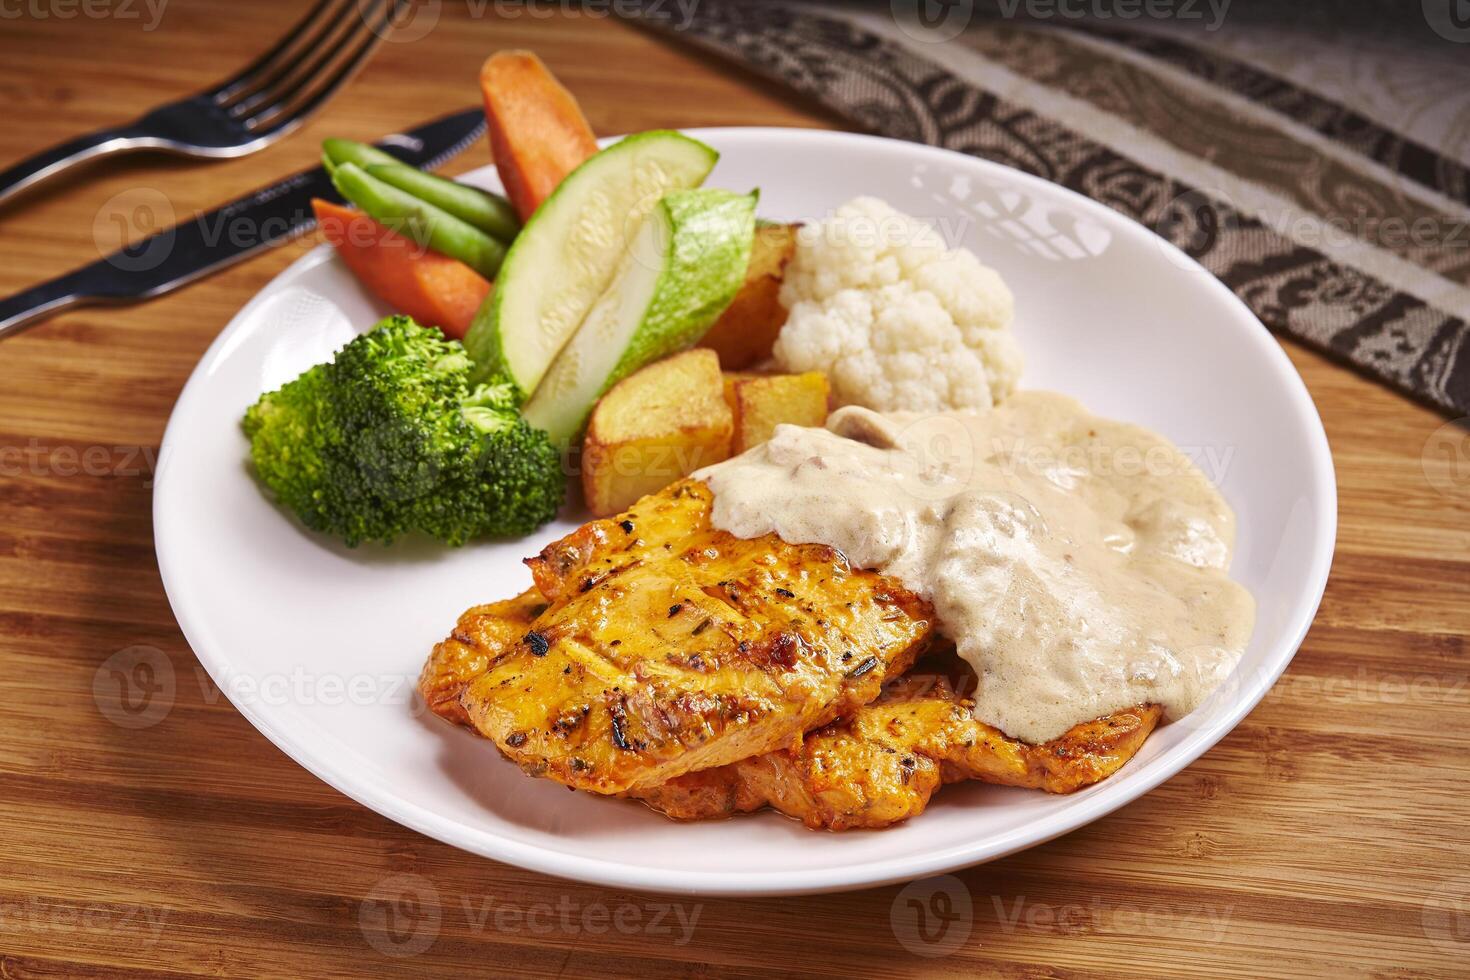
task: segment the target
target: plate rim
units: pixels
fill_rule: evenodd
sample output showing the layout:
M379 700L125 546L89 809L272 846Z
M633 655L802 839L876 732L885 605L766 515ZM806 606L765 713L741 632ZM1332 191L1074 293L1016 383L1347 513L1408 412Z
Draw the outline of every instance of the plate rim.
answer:
M211 649L172 568L174 549L164 504L169 494L173 442L185 411L200 395L214 365L227 354L258 308L294 280L333 257L329 246L321 243L274 276L237 311L199 359L174 403L161 441L153 493L154 548L164 589L177 623L196 659L249 723L292 760L348 798L408 828L468 852L560 878L635 891L696 896L749 897L828 893L895 884L989 862L1046 842L1087 825L1141 797L1188 767L1233 730L1258 704L1295 657L1320 608L1335 550L1338 511L1335 469L1321 417L1307 387L1280 344L1236 294L1187 255L1142 224L1068 188L1001 163L942 148L874 135L793 127L704 127L679 130L710 142L795 140L897 150L937 160L956 161L1065 199L1104 224L1151 240L1184 275L1195 275L1243 320L1241 339L1258 347L1296 412L1308 438L1313 497L1322 502L1315 524L1307 599L1282 631L1286 652L1275 667L1254 673L1219 719L1196 730L1122 793L1072 797L1076 804L1010 833L938 852L881 859L843 867L778 872L665 869L556 851L478 830L356 779L316 753L306 741L279 729L256 703L231 698L226 659ZM493 164L458 175L478 179L495 174Z

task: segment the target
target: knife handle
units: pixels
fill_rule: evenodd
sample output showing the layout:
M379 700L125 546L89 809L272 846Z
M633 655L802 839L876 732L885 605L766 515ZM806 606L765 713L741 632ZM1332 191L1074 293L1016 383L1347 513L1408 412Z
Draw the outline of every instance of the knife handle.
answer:
M106 302L124 302L134 298L103 277L99 277L96 267L88 266L31 288L13 296L0 300L0 339L7 337L64 309L79 305Z

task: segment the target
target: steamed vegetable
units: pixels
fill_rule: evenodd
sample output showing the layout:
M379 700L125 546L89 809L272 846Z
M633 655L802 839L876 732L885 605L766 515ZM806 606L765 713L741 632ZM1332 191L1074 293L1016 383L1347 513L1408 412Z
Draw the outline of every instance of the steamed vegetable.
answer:
M490 56L481 68L480 79L488 126L490 146L501 181L522 220L528 221L539 205L553 193L564 178L598 150L595 137L573 96L561 85L534 53L507 49Z
M435 175L404 164L371 164L365 168L369 175L418 198L472 225L504 243L513 240L521 225L512 206L503 198L487 191Z
M415 529L454 546L483 535L528 534L554 516L566 490L559 457L544 434L530 427L517 413L508 386L468 384L470 362L461 345L403 316L394 316L345 345L331 362L315 366L278 390L263 395L242 419L256 473L264 485L310 529L340 536L351 546L363 541L389 541Z
M778 424L789 424L806 427L818 427L824 425L827 418L830 392L829 382L824 374L815 371L797 375L784 374L732 378L727 374L725 396L734 417L734 429L730 454L738 455L769 440Z
M322 163L329 175L335 172L336 167L344 163L352 163L364 169L371 165L400 165L400 161L391 155L372 145L356 141L337 138L327 138L322 141Z
M795 252L799 226L792 224L770 224L757 221L753 245L744 283L732 302L699 341L699 346L715 349L725 370L746 368L770 358L773 346L788 316L779 299L785 269Z
M462 261L487 279L494 279L506 254L505 245L488 234L436 206L370 175L355 163L343 161L332 173L333 184L340 193L379 223L446 256Z
M554 444L565 447L580 435L595 402L614 383L649 363L695 342L724 310L744 280L751 249L756 197L709 188L668 193L640 226L608 288L591 308L581 326L559 353L523 410L529 423L548 432Z
M462 339L491 289L491 283L465 264L417 244L376 223L364 213L319 199L313 199L312 204L323 237L332 245L360 282L395 310L425 325L438 327L450 338Z
M594 515L605 516L623 511L644 495L653 493L700 468L729 458L734 420L723 393L724 387L717 355L706 349L691 349L650 364L619 382L597 403L588 426L582 459L582 476L585 501Z
M713 167L719 154L705 144L673 131L652 131L627 137L597 154L567 177L525 226L507 254L495 292L480 311L464 343L476 363L476 380L498 374L513 383L522 400L533 393L553 360L608 285L639 226L667 192L698 186Z
M1013 296L1000 275L963 247L950 248L936 228L873 197L858 197L841 206L820 224L807 227L798 235L794 256L785 271L779 299L789 313L771 350L777 364L787 372L821 371L829 377L837 405L861 405L881 412L963 410L985 411L1008 396L1017 385L1024 358L1011 328L1014 310Z

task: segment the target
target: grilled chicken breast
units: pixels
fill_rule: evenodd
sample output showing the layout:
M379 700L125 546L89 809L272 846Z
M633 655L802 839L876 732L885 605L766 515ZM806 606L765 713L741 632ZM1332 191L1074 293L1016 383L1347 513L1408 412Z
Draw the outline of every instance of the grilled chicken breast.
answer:
M538 589L533 588L512 599L473 607L461 616L451 639L435 646L421 674L418 689L430 710L448 721L471 727L469 717L461 703L461 695L472 680L488 670L492 659L511 648L524 637L531 624L549 605Z
M678 820L711 819L772 807L816 829L880 828L921 813L942 784L968 779L1062 793L1071 792L1110 776L1136 752L1160 719L1158 706L1144 706L1081 725L1040 747L1018 742L970 717L970 703L956 693L955 679L964 687L963 665L935 655L920 666L926 674L892 679L878 700L805 737L798 748L788 748L682 776L632 793L652 808ZM510 651L532 628L549 603L537 587L513 599L472 608L462 618L455 634L469 638L439 643L424 668L419 687L432 711L451 722L472 727L460 700L465 688L499 656Z
M1145 706L1079 725L1053 741L1035 746L1016 741L971 716L972 703L958 696L947 679L927 676L899 678L878 701L807 736L801 745L674 779L663 785L633 794L653 808L679 820L719 818L769 807L799 819L812 829L881 828L922 813L934 793L944 784L968 779L1066 794L1106 778L1132 757L1159 721L1159 706Z
M499 607L479 607L464 614L453 634L435 649L429 667L464 674L485 663L459 698L468 722L527 772L595 793L615 794L648 789L688 773L799 745L804 734L875 699L885 681L905 671L932 638L932 608L893 579L848 566L841 553L821 545L789 545L773 536L744 541L710 527L710 490L696 481L683 481L642 500L625 514L586 525L527 561L547 606L508 648ZM425 694L446 705L444 690L434 682Z

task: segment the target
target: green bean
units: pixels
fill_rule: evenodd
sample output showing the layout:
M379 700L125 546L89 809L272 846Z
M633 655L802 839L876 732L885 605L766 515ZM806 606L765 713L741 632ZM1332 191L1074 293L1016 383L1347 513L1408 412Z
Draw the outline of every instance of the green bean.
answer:
M456 216L507 244L515 238L520 226L516 213L507 200L490 192L426 172L404 164L374 164L366 166L368 174Z
M488 279L494 278L506 253L505 245L476 227L433 205L371 176L354 163L340 162L332 175L333 184L341 194L375 220L394 231L442 254L462 261Z
M331 174L343 163L352 163L362 168L366 168L371 165L388 164L400 164L396 158L372 145L350 140L335 138L329 138L322 141L322 160L324 168Z

